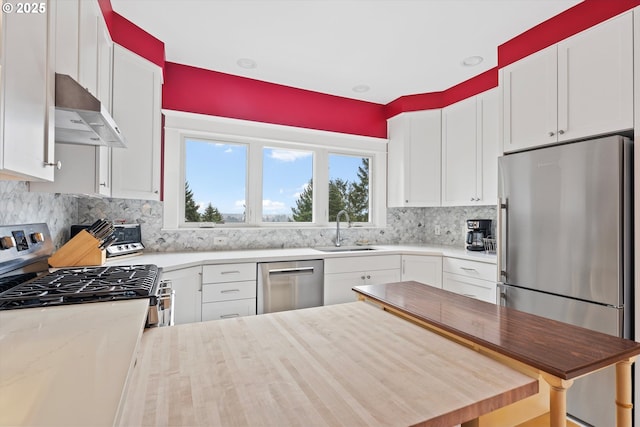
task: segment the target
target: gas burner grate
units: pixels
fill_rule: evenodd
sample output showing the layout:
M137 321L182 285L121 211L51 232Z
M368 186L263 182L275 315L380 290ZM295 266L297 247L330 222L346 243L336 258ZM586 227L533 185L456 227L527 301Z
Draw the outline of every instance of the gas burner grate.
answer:
M58 270L12 288L0 294L0 309L77 303L86 302L151 297L155 295L160 272L156 265L144 265L68 268Z

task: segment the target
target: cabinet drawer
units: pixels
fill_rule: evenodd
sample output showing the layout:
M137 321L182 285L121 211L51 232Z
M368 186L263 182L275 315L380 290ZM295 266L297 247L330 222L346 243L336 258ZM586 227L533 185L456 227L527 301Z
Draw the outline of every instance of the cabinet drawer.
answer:
M202 321L226 319L231 318L247 316L256 314L256 298L251 298L249 299L245 299L219 302L209 303L204 303L202 306Z
M483 301L496 304L496 285L494 282L463 276L447 273L443 273L443 289Z
M256 263L244 263L240 264L205 265L203 268L203 283L216 283L227 282L256 280L257 274L257 267Z
M209 284L204 284L202 287L202 303L243 299L256 297L256 280L251 281L232 282Z
M496 264L494 264L465 260L456 258L444 257L443 260L443 272L446 272L489 281L494 282L497 280L497 269Z
M399 269L401 264L401 255L380 255L378 256L356 256L341 258L333 258L325 259L324 268L325 274L352 272L361 271L370 271L394 269Z

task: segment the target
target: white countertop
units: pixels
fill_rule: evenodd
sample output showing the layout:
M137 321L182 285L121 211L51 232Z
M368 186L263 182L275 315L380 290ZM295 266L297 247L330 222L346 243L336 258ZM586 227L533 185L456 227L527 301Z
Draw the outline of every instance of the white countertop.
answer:
M143 330L149 303L148 299L131 300L0 311L0 426L110 426L114 425Z
M469 251L462 248L447 246L409 244L407 245L369 245L376 250L348 252L325 252L311 248L267 249L226 251L160 252L149 252L138 255L112 258L107 260L107 265L154 264L168 271L207 264L215 264L253 262L266 262L290 260L321 259L344 257L385 255L394 254L428 255L452 257L494 264L496 263L496 255Z

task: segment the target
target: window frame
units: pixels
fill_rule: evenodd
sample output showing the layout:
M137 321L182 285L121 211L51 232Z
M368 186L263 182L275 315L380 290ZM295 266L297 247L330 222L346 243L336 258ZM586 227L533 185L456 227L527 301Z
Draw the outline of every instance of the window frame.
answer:
M369 222L353 223L356 227L384 227L386 223L386 139L360 136L224 118L167 110L163 110L165 116L163 228L184 230L206 228L325 228L336 224L328 219L329 155L343 155L369 158ZM242 144L247 146L245 223L220 224L208 222L186 222L184 218L185 198L184 191L185 175L185 147L187 139L218 143ZM312 151L313 155L313 222L262 222L263 208L263 159L265 148L275 149Z

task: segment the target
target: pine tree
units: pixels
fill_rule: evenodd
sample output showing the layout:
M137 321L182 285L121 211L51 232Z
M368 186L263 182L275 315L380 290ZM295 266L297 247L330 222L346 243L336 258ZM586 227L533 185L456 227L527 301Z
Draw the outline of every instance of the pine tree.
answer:
M362 158L362 164L358 169L357 174L359 181L350 184L348 195L348 210L353 222L368 222L369 214L369 158Z
M197 222L201 221L201 216L198 210L200 206L196 204L193 198L193 193L190 189L187 181L185 181L185 221L190 222Z
M313 218L313 184L311 179L296 201L296 207L291 207L292 211L293 221L298 222L312 222Z
M215 206L214 208L210 202L204 212L201 218L203 222L224 223L224 219L219 211Z
M329 221L334 221L337 215L341 210L345 210L347 208L348 192L348 182L338 178L329 181ZM350 212L348 212L350 217L351 218Z

